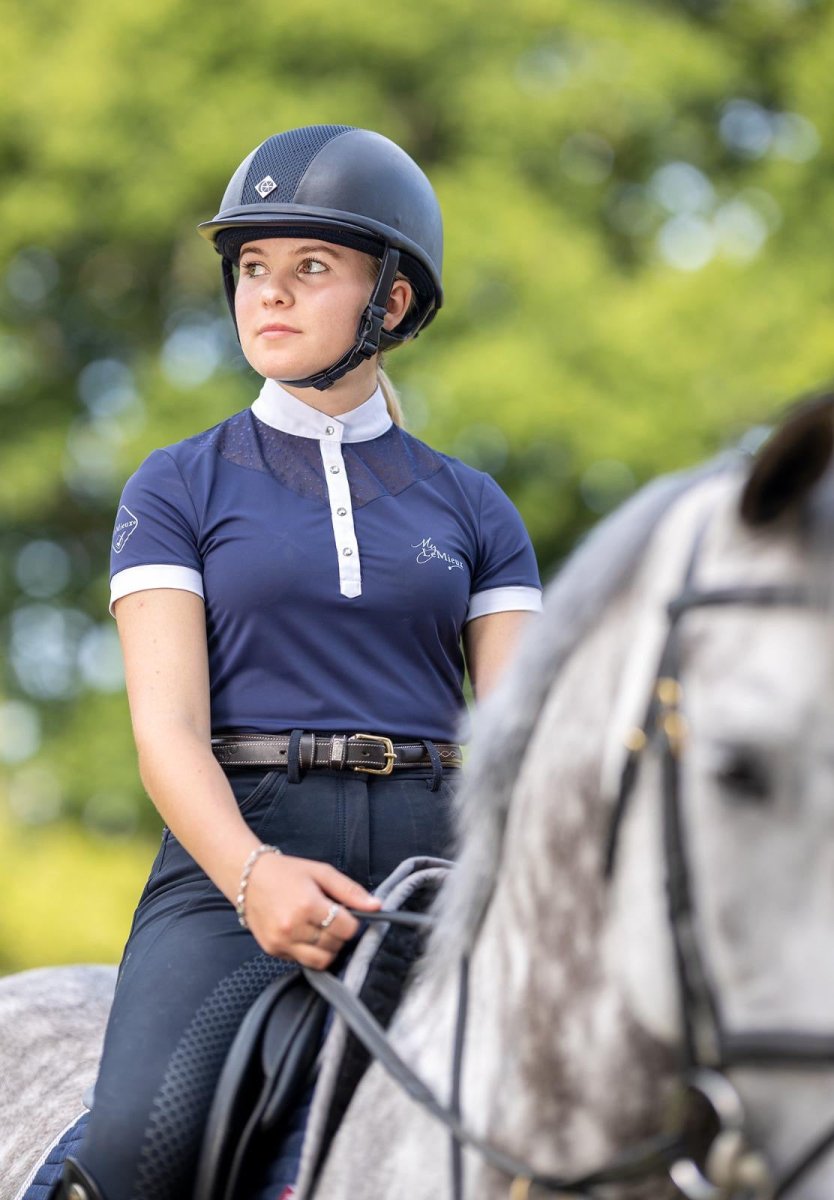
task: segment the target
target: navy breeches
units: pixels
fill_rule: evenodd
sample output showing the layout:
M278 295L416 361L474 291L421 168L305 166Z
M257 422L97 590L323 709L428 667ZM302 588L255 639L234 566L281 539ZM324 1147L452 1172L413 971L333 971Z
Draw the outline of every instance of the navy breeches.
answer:
M224 1058L245 1012L263 988L279 974L295 969L292 963L263 954L251 934L240 927L233 909L167 829L133 920L120 969L87 1136L76 1157L109 1200L185 1200L190 1195L205 1121ZM309 772L298 784L288 784L286 771L236 770L228 774L246 821L262 841L280 846L285 853L328 862L372 891L406 857L423 854L448 856L450 847L450 796L456 772L448 772L439 791L430 791L431 770L416 770L386 777L324 771Z

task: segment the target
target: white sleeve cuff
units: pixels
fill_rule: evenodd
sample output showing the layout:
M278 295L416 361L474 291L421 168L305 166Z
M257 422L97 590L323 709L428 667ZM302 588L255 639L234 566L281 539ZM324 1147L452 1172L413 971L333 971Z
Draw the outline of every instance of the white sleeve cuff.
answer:
M494 613L506 611L519 611L542 612L542 594L539 588L524 586L512 586L485 590L471 596L465 621Z
M139 591L162 588L188 591L196 594L204 599L202 575L195 569L173 564L144 564L118 571L111 579L110 613L113 614L115 602L123 596Z

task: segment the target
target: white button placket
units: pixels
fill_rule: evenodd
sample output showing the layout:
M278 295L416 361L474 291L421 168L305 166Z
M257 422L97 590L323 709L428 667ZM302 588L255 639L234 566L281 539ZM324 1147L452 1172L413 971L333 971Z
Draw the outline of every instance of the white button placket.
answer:
M335 545L338 557L340 589L342 595L351 598L361 595L361 570L358 547L355 532L349 485L341 448L343 426L335 420L326 426L319 443L324 466Z

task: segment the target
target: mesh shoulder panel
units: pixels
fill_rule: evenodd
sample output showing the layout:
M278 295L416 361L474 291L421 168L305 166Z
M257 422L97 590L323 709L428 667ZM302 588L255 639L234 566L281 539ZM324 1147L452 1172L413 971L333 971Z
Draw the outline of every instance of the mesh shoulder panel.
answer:
M299 496L328 504L327 490L318 440L294 436L275 429L258 420L247 410L221 425L215 448L224 459L240 467L268 473L286 488Z
M237 415L202 437L212 439L218 453L229 462L248 469L267 472L283 486L297 495L329 506L324 469L318 440L287 434L260 421L248 410ZM393 425L386 433L368 442L344 443L342 449L354 510L382 497L398 495L416 482L431 476L443 467L444 461L441 455Z
M301 180L314 157L332 138L351 131L352 127L340 125L324 125L291 130L271 137L258 148L250 165L239 202L241 204L256 204L263 198L256 190L256 185L269 175L277 186L266 198L271 203L292 203Z
M354 509L384 496L396 496L419 481L431 477L445 465L442 457L423 443L393 425L384 435L369 442L343 444L343 450Z

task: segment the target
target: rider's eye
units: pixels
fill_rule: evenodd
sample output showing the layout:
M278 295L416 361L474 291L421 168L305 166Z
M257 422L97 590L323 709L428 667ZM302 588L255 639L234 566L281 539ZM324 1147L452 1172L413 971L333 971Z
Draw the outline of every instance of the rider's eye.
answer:
M748 747L728 747L723 748L720 760L714 775L719 785L735 799L757 803L765 802L771 794L771 783L770 772L763 758L755 749Z

